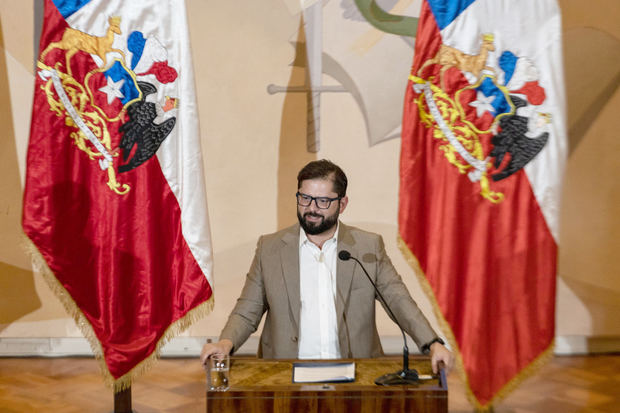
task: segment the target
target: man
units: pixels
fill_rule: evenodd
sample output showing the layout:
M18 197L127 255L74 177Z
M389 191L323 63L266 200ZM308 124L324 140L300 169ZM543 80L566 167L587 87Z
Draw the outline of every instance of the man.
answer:
M358 264L354 260L344 261L338 260L338 252L345 250L362 262L403 328L423 351L430 352L433 371L437 373L437 363L442 360L450 370L454 359L416 305L386 254L381 236L339 223L338 217L347 207L347 178L338 166L325 159L308 163L298 174L297 213L299 224L260 238L253 261L240 297L220 335L220 342L205 344L200 355L203 365L210 355L218 353L228 354L239 348L257 328L265 312L267 313L258 351L259 357L320 359L329 358L364 358L381 356L383 353L375 323L375 304L376 292Z

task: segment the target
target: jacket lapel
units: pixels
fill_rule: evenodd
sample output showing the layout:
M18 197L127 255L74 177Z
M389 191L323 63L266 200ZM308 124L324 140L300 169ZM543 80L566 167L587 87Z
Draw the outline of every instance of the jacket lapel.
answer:
M337 291L338 289L336 310L339 317L341 315L349 296L349 293L355 267L355 262L351 260L347 261L343 261L338 258L337 263ZM338 255L341 251L345 250L351 253L351 255L355 256L355 241L352 236L348 226L341 223L340 224L338 239Z
M286 232L282 238L283 245L281 251L280 249L283 276L285 283L290 307L295 324L295 331L298 331L299 327L300 303L300 286L299 263L299 225L294 225Z
M347 305L349 298L351 285L355 267L355 262L351 260L347 261L343 261L337 258L337 287L336 310L336 315L338 324L339 338L342 357L351 357L350 350L350 346L344 311ZM355 241L351 234L349 227L339 222L338 245L338 255L341 251L346 250L355 256Z

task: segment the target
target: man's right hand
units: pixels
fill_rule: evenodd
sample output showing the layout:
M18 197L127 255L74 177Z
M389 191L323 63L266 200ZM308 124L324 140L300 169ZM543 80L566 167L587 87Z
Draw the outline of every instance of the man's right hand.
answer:
M201 353L200 358L203 365L206 365L208 359L211 355L216 354L229 354L232 349L233 345L232 341L227 339L223 339L215 343L211 343L207 342L203 347Z

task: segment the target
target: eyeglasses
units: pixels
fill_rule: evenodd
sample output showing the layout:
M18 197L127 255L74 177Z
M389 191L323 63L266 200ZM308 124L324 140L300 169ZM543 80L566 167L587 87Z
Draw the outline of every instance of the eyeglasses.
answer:
M330 197L314 197L298 192L296 193L297 203L299 206L306 207L310 206L314 199L316 206L320 209L328 209L333 201L339 201L343 197L328 198Z

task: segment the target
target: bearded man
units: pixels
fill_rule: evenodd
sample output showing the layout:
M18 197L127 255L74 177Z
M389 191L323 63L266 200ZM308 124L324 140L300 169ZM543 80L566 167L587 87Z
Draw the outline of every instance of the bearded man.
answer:
M205 344L200 355L203 365L212 354L229 354L238 349L257 328L265 312L266 316L257 356L267 358L310 359L366 358L383 356L383 352L375 322L375 306L376 292L358 264L353 260L344 261L338 260L339 251L346 251L361 261L402 327L413 339L422 351L430 354L434 373L439 361L443 361L449 371L453 364L453 356L432 328L412 298L386 253L381 236L346 225L338 220L348 204L346 175L338 166L328 160L317 160L305 165L298 174L298 190L296 194L298 224L272 234L261 236L258 242L255 255L240 296L222 331L218 342Z

